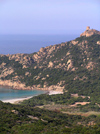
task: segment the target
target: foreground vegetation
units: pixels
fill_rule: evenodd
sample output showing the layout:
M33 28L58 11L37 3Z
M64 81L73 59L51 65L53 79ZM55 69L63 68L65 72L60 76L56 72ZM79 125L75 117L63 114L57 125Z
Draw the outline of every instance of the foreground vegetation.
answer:
M34 97L28 100L26 100L21 103L16 105L8 103L4 103L0 101L0 133L3 134L11 134L9 133L16 134L53 134L80 134L99 134L100 132L100 114L95 114L93 113L87 116L85 116L81 114L79 115L73 112L80 112L80 111L85 113L91 111L95 111L100 112L100 108L97 108L97 106L93 105L89 98L85 97L86 98L78 97L76 98L71 96L71 94L67 93L63 93L65 94L53 95L48 95L44 94L37 96ZM69 107L72 105L76 103L77 102L85 102L83 101L89 102L91 102L90 103L83 106L82 105L78 105L75 107Z

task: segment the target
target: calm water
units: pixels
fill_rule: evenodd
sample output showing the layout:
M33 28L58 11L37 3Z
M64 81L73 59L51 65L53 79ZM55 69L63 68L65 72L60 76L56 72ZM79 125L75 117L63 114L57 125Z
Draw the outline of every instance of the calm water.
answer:
M0 54L8 54L23 53L31 53L39 51L39 50L41 47L45 47L51 45L57 44L68 41L72 40L79 36L80 35L0 35Z
M0 87L0 100L4 101L2 100L8 100L20 98L24 98L34 96L45 93L47 91L33 90L15 90L6 88Z

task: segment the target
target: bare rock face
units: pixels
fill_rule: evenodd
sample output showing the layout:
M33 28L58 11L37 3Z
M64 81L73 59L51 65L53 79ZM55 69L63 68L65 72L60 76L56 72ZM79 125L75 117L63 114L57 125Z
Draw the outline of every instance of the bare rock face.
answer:
M53 62L50 61L48 67L51 68L53 67Z
M97 41L97 44L100 45L100 41Z
M9 75L13 73L14 71L12 67L7 68L3 69L0 75L0 78L4 78Z
M41 49L38 51L43 52L45 51L45 48L41 47L43 48L39 48Z
M71 59L69 59L67 63L68 66L67 69L68 70L73 67L73 65Z
M74 45L78 44L78 41L71 40L73 41L70 42Z
M100 31L98 31L94 29L90 29L90 28L91 27L87 26L86 31L81 34L80 37L82 36L86 36L87 37L91 36L95 34L99 34L100 36Z

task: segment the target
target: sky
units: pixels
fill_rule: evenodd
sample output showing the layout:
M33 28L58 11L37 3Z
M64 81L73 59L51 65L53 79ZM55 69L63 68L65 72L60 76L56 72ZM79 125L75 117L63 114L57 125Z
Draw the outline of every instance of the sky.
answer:
M86 30L86 26L90 26L90 28L96 29L100 31L100 0L0 0L0 34L77 34L75 33L79 34Z

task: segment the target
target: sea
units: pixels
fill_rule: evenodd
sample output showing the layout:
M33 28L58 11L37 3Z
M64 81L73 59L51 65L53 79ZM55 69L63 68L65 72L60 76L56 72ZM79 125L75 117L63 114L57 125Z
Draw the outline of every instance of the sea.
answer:
M24 98L31 97L46 93L46 91L40 90L17 90L5 87L0 87L0 100L3 101L9 100L20 99Z
M60 43L72 40L78 37L80 35L75 34L77 35L69 35L71 34L67 35L69 34L59 35L59 34L57 35L0 35L0 54L9 54L24 53L33 53L39 51L40 48L42 47L46 47L51 45L60 44Z
M42 47L46 47L51 45L60 44L60 43L72 40L78 37L79 35L75 34L77 35L73 35L67 34L61 35L57 34L59 35L0 35L0 54L9 54L24 53L29 54L39 51L40 48ZM16 90L10 89L6 87L7 88L1 87L0 88L0 99L1 101L5 100L9 100L13 99L22 98L38 95L44 93L44 91L34 90Z

